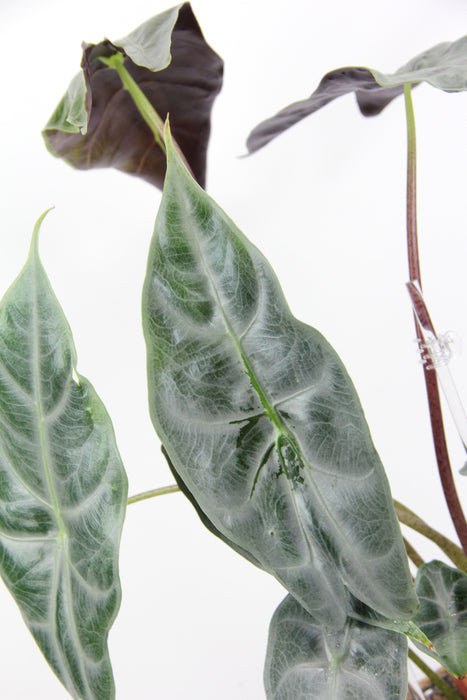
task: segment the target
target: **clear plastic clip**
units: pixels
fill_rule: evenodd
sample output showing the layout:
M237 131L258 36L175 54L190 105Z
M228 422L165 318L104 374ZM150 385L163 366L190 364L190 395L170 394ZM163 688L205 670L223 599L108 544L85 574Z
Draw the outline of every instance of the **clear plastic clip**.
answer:
M450 331L437 336L419 285L415 282L409 282L407 285L413 308L423 340L417 340L418 350L422 363L427 370L436 370L436 375L447 401L460 438L467 454L467 416L450 372L448 365L453 356L458 352L461 345L460 339L454 332ZM459 472L467 476L467 461Z
M417 340L418 350L421 362L429 370L438 369L448 364L451 359L459 353L461 343L457 334L452 331L436 336L429 332L424 331L424 340Z

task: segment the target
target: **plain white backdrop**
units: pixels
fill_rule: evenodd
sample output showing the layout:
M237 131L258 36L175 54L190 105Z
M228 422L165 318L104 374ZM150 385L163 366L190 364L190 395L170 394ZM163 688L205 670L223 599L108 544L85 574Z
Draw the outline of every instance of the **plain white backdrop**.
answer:
M345 65L364 65L390 73L426 47L467 34L466 0L354 0L312 0L284 3L277 0L193 0L193 8L208 42L225 60L225 86L214 107L207 190L266 255L275 268L295 316L319 329L335 347L352 375L395 496L448 535L454 534L441 494L434 460L421 368L417 365L411 312L406 291L405 212L405 124L403 100L397 99L376 119L363 119L351 95L332 103L250 158L241 159L250 128L290 102L307 97L327 71ZM133 494L173 482L148 417L140 300L148 247L161 193L144 182L111 170L77 172L47 154L40 132L79 66L81 42L121 37L146 19L172 5L161 0L80 0L0 0L1 91L0 130L0 296L25 264L33 224L42 211L54 204L41 230L41 257L72 329L78 355L78 370L92 381L110 413ZM285 594L275 580L250 565L207 532L181 493L128 507L121 548L122 607L109 641L119 700L263 700L262 668L270 616ZM414 92L419 154L419 227L424 292L439 331L455 330L467 345L465 270L467 247L466 171L467 153L467 94L447 94L425 85ZM64 700L68 696L45 664L5 587L0 586L0 697L4 700ZM467 350L451 363L460 394L467 403ZM465 456L448 416L449 442L455 471L462 466ZM410 538L427 559L441 556L438 550L415 535ZM467 480L458 477L459 491L467 508Z

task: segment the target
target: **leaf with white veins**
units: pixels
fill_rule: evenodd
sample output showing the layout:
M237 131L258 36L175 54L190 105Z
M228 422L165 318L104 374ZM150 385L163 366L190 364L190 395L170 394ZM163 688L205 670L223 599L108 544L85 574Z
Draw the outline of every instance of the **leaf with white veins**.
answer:
M432 654L453 676L462 676L467 674L467 575L458 569L448 566L442 562L434 560L421 566L417 573L416 588L420 601L420 607L414 619L415 623L423 630L434 646L435 650ZM420 647L427 653L426 648Z
M118 552L127 496L127 480L116 446L110 419L90 383L74 372L75 352L70 330L39 259L37 238L42 216L36 225L27 263L0 303L0 574L19 606L24 619L51 667L72 696L86 700L110 700L116 694L107 647L107 635L119 608L121 592L118 574Z
M176 472L201 511L225 538L248 552L267 570L275 575L314 617L340 629L345 622L348 610L347 588L359 599L387 617L409 619L417 606L401 535L384 471L371 440L356 392L338 356L319 333L292 317L275 276L265 259L187 173L168 138L168 172L150 251L143 298L143 317L147 347L151 417Z
M264 675L265 689L268 700L355 700L405 700L407 693L407 641L403 635L393 631L383 630L352 619L348 620L343 630L336 633L330 633L306 612L290 594L280 604L271 620Z

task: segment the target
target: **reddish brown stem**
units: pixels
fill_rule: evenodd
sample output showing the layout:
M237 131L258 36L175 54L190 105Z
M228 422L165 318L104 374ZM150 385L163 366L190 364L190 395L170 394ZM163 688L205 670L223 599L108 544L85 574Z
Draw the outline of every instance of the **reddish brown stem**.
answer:
M424 373L431 423L434 444L440 478L446 502L460 542L465 554L467 555L467 525L454 481L448 453L444 429L439 390L435 372L424 366ZM422 336L417 328L419 338Z
M415 317L421 327L421 331L429 331L436 339L437 335L423 297L416 283L412 282L408 282L406 285L412 302L412 306L415 312Z
M462 548L467 556L467 524L457 492L454 481L446 442L438 383L435 372L429 369L426 364L423 366L433 438L440 478L446 502ZM407 242L409 271L410 281L418 283L420 290L422 289L418 245L416 199L416 149L415 126L411 94L410 84L405 84L405 98L407 118L408 149L407 168ZM419 342L423 344L423 335L415 317L416 332Z

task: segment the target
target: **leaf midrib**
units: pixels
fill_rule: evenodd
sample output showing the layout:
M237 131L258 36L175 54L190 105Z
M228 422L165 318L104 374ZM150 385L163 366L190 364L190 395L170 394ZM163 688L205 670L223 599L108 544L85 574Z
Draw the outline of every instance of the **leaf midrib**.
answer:
M46 413L43 408L43 403L40 379L40 353L38 296L40 288L39 277L41 271L36 247L31 253L32 301L32 357L34 380L34 399L39 436L41 456L51 501L51 505L57 521L58 531L55 537L56 541L54 575L54 580L51 592L50 621L50 628L54 636L55 646L60 657L63 675L67 680L67 690L74 693L75 684L70 675L67 662L65 662L63 650L57 639L56 610L57 595L60 579L59 573L62 566L65 582L64 591L68 616L69 628L72 634L76 650L82 649L76 626L73 606L70 602L72 598L70 575L68 557L68 534L61 513L55 491L52 477L51 462L44 426ZM80 669L81 678L86 688L86 693L93 697L81 654L78 652L75 657Z
M276 412L274 406L268 401L267 397L254 373L244 352L240 341L237 337L231 325L219 295L215 281L206 263L204 253L196 232L195 227L190 227L192 232L192 239L198 250L198 258L210 285L227 330L240 356L249 377L267 413L279 433L274 437L276 445L280 433L288 438L299 454L304 466L308 467L304 472L304 476L309 482L315 495L328 518L329 523L334 531L339 533L341 539L345 539L349 553L353 552L353 559L357 558L361 559L360 554L356 548L341 531L340 527L323 498L310 472L314 468L305 457L295 437ZM297 519L309 552L313 556L313 547L307 532L302 522L302 518L299 511L296 492L292 485L290 475L286 472L287 481L290 485L289 489ZM191 216L186 204L183 189L178 198L179 204L184 208L185 218L188 222ZM369 568L373 559L365 560L365 568ZM255 479L259 476L257 472ZM371 472L375 469L374 465ZM384 556L388 555L387 551Z
M198 252L198 258L210 285L228 333L236 349L239 354L253 387L257 393L264 408L268 416L277 429L278 433L282 434L292 440L295 445L295 440L291 435L274 408L269 401L259 381L256 377L245 354L242 345L235 332L226 313L215 282L208 265L206 263L204 253L197 235L193 230L193 235L192 240L196 245ZM189 220L190 215L185 204L185 200L182 195L179 200L184 208L186 220Z
M192 238L198 250L198 256L205 274L210 284L212 291L217 302L228 333L230 336L236 349L240 356L253 387L257 392L261 402L265 409L268 416L276 428L277 432L274 442L277 444L277 440L281 434L288 438L302 457L302 452L298 450L297 443L274 409L270 404L265 393L255 375L244 352L240 341L237 337L233 329L225 311L214 280L208 266L206 265L205 258L199 239L195 232L193 226L193 234ZM307 532L302 522L299 511L296 499L295 491L291 486L289 489L291 495L294 511L311 558L313 555L313 547ZM190 219L185 202L185 199L182 192L179 198L180 206L184 207L186 220ZM285 468L285 473L288 483L291 484L291 478ZM257 480L262 466L261 464L255 476L255 483Z
M33 369L34 391L34 401L42 462L50 495L51 505L57 521L58 527L58 538L66 538L67 535L66 530L60 511L53 483L50 462L50 457L45 432L44 421L45 423L41 388L40 381L41 369L40 356L39 323L38 296L39 287L38 280L38 264L34 253L32 261L32 279L33 283L32 304L32 349Z

